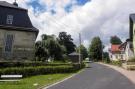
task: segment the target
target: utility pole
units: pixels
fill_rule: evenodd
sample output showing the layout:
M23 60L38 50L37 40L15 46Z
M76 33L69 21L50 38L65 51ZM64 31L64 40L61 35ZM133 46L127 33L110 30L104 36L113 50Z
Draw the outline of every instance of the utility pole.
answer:
M81 34L79 32L79 63L81 66Z
M103 46L101 42L102 49L101 47L102 52L101 50L102 54L102 63L103 61Z

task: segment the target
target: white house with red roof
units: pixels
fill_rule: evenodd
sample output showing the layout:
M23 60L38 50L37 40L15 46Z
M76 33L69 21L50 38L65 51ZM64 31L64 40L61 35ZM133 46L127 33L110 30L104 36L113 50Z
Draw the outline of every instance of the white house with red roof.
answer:
M123 56L124 53L122 52L124 51L119 48L120 47L120 43L119 45L111 44L111 48L109 50L109 54L110 60L114 61L123 60L124 54Z
M125 42L120 45L111 45L111 48L109 50L109 55L111 60L126 60L126 61L130 59L131 58L135 57L135 14L130 14L129 19L130 22L129 27L130 27L129 32L129 37L130 35L129 39L125 40L127 41Z
M130 60L129 59L134 57L133 45L130 39L127 39L126 42L125 42L121 44L116 45L112 44L111 43L111 48L109 50L109 54L110 60L115 61L121 60L126 61Z
M126 42L122 43L119 48L119 49L123 51L124 55L123 54L123 59L127 61L128 60L134 57L133 45L130 39L127 39Z

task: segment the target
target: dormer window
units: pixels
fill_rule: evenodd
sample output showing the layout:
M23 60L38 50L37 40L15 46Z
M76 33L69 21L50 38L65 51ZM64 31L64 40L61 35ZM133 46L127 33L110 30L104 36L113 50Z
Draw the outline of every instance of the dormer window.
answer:
M5 23L9 24L12 24L13 22L13 15L7 15L7 22Z

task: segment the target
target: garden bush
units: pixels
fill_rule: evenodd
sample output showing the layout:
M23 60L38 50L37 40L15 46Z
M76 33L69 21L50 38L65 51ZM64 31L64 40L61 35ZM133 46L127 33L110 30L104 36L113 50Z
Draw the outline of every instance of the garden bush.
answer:
M111 62L109 58L104 58L103 61L105 63L110 63Z
M17 67L19 68L15 67L7 68L0 69L0 75L6 74L4 75L16 74L20 74L24 76L22 77L26 77L34 75L48 74L63 73L70 73L78 71L80 69L85 67L85 66L83 63L81 67L76 67L80 65L78 64L76 64L74 65L70 66L72 65L68 65L54 66L38 66L24 67Z
M113 65L120 66L122 66L122 61L118 60L120 61L113 61L109 62Z
M68 65L73 65L69 63L53 63L39 62L0 62L0 68L11 67L28 67L41 66L55 66Z

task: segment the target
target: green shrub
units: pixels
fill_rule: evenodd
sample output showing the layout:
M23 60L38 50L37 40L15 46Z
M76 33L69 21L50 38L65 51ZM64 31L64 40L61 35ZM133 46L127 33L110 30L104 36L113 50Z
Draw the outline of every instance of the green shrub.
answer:
M110 63L111 62L110 59L106 58L104 58L103 61L105 63Z
M65 63L53 63L39 62L0 62L0 68L11 67L28 67L41 66L56 66L67 65L71 65L73 64Z
M77 67L80 65L78 64L76 64L71 66L67 65L55 66L39 66L25 67L17 67L19 68L15 67L7 68L0 69L0 73L1 75L4 74L8 75L7 74L9 75L10 74L21 74L25 77L35 75L48 74L63 73L70 73L75 72L82 68L84 68L85 65L83 63L81 67Z
M122 66L122 61L118 60L120 61L111 61L111 64L114 65L118 66Z

